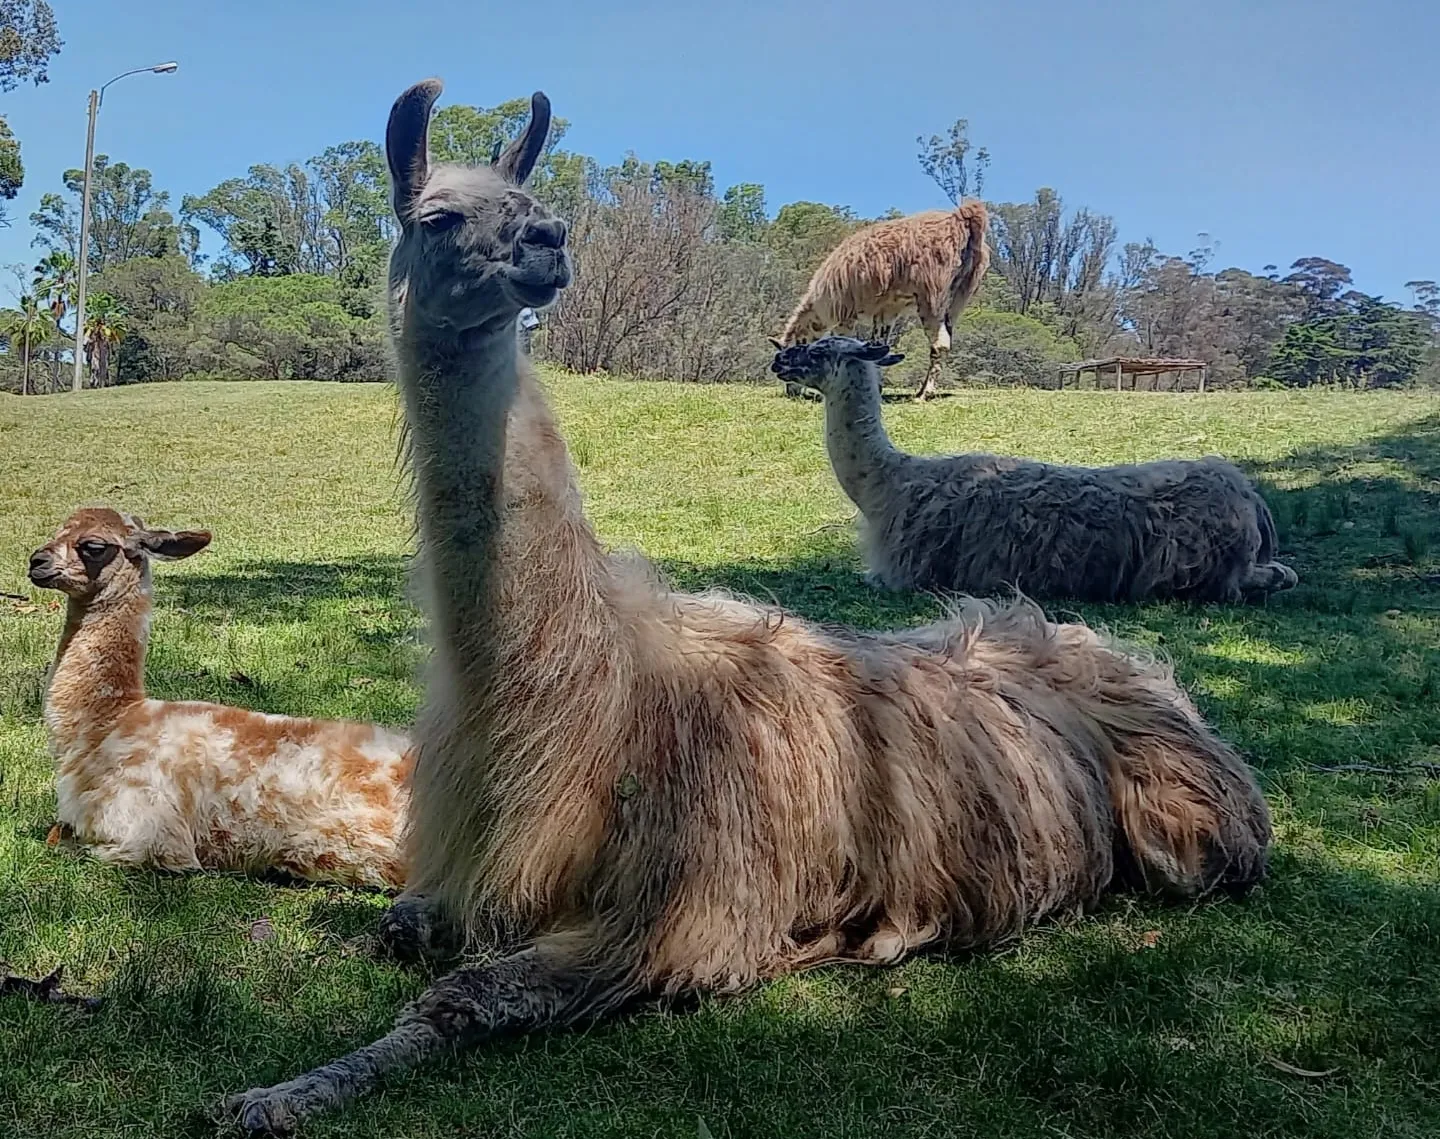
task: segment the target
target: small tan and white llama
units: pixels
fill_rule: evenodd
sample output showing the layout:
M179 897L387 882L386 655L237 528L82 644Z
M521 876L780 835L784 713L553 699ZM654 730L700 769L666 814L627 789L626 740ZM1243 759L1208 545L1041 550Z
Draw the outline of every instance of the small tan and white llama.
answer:
M57 770L58 822L103 861L173 871L277 871L305 879L394 890L404 885L404 858L398 842L407 809L413 754L406 736L372 724L293 718L201 702L163 702L145 697L144 667L152 608L150 561L187 558L209 545L209 532L152 530L134 517L108 508L79 509L29 561L31 583L66 594L68 612L46 695L43 713Z
M563 439L513 333L518 311L551 303L570 279L564 228L520 188L544 145L550 105L537 93L529 126L492 169L429 165L426 127L440 84L431 80L404 93L392 109L386 146L401 234L390 263L391 321L407 422L433 643L408 838L412 882L393 908L392 937L447 925L508 935L509 950L439 978L381 1039L289 1082L231 1097L227 1107L251 1133L285 1134L306 1116L340 1105L448 1047L607 1013L638 995L736 988L828 960L890 962L923 945L974 946L1015 936L1038 919L1091 904L1120 879L1189 898L1218 887L1241 889L1264 874L1270 816L1251 771L1209 729L1164 667L1111 646L1085 625L1050 623L1031 605L972 605L941 623L888 634L826 629L739 599L669 592L643 561L606 552L587 521Z
M861 542L870 576L887 588L993 595L1018 589L1031 597L1113 602L1163 598L1223 602L1260 599L1298 584L1296 572L1277 559L1278 535L1266 501L1238 467L1218 456L1105 467L1070 466L984 453L917 457L893 446L883 426L880 369L900 360L884 343L828 337L779 351L771 368L787 383L802 384L821 393L825 401L826 447L837 481L862 514Z
M956 321L979 288L992 257L987 243L988 215L983 203L973 200L948 211L928 211L872 224L846 237L820 264L775 343L777 349L805 343L827 332L859 332L858 323L868 318L874 327L886 325L913 310L930 338L929 366L916 397L924 399L935 392L941 363L949 351Z

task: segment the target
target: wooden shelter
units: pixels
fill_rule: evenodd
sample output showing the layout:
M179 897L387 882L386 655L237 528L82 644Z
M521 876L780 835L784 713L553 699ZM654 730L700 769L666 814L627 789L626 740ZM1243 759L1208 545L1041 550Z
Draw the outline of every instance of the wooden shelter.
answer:
M1145 375L1154 376L1155 391L1160 389L1160 375L1167 374L1174 376L1170 390L1179 390L1185 373L1198 372L1198 391L1205 392L1207 365L1203 360L1183 358L1143 357L1117 357L1087 360L1061 365L1059 369L1060 385L1063 389L1067 377L1073 375L1078 388L1084 373L1094 372L1096 389L1113 378L1115 390L1122 390L1124 377L1128 375L1131 379L1132 390L1136 390L1138 378Z

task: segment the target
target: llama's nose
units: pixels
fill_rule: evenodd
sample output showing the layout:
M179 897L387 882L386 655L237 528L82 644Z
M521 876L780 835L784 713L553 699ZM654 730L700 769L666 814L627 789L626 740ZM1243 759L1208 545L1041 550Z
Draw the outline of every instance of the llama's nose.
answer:
M38 550L31 554L29 561L29 575L33 578L38 576L43 577L50 575L53 571L53 560L45 550Z
M567 234L566 224L559 218L543 218L529 221L522 232L520 239L521 244L559 249L565 245Z

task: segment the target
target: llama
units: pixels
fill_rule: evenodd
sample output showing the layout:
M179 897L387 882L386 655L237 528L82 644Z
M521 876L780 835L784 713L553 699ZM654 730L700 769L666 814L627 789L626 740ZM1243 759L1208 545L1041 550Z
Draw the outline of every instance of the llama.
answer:
M979 453L940 457L915 457L895 449L881 424L880 368L902 359L882 343L828 337L780 351L771 367L786 383L802 383L823 393L827 449L836 479L862 515L861 542L872 578L884 587L990 595L1016 588L1032 596L1107 602L1164 598L1235 602L1291 588L1299 581L1293 569L1276 560L1277 536L1268 504L1234 465L1218 457L1099 468L1072 467Z
M68 613L44 703L44 716L57 768L58 832L72 834L104 862L178 872L203 870L280 871L297 878L395 890L405 884L399 832L406 812L412 754L406 737L371 724L290 718L199 702L163 702L145 697L144 666L152 609L150 560L187 558L209 545L209 532L152 530L132 516L106 508L79 509L29 561L31 583L66 594Z
M874 330L891 323L913 309L930 339L929 367L916 397L922 400L935 393L941 362L950 349L955 322L978 290L991 259L987 241L988 215L982 202L966 202L949 211L927 211L870 225L845 238L820 264L775 344L778 349L804 343L826 332L855 331L858 321L869 317Z
M924 945L979 946L1015 935L1039 918L1091 904L1119 880L1188 897L1222 886L1239 890L1262 877L1271 832L1267 808L1250 770L1211 732L1164 667L1109 646L1085 625L1049 623L1032 605L971 603L943 622L891 634L828 630L729 596L669 593L642 559L606 553L587 522L564 441L512 331L518 310L550 303L571 280L563 226L521 190L545 140L550 104L537 92L528 126L491 169L428 165L426 123L441 86L432 79L405 92L392 109L386 146L400 233L390 264L391 325L406 419L433 644L407 839L412 881L392 909L392 940L448 927L509 942L515 951L441 976L380 1040L289 1082L230 1097L227 1108L250 1133L283 1134L304 1118L348 1101L448 1046L605 1015L640 995L735 989L826 961L891 962Z

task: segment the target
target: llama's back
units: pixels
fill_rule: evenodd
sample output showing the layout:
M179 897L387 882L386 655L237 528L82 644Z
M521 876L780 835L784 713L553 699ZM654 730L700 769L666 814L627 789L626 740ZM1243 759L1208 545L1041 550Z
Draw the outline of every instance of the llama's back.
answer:
M1228 876L1251 879L1268 834L1262 802L1245 768L1208 731L1164 670L1113 651L1083 626L1053 626L1032 605L986 606L910 633L872 635L823 629L745 603L681 597L668 601L631 706L632 730L616 756L614 813L585 889L602 925L643 941L652 982L676 988L732 986L828 959L887 960L933 940L973 946L1009 937L1039 918L1093 902L1117 874L1116 853L1135 848L1148 885L1197 893ZM1184 766L1190 813L1179 812L1175 841L1152 832L1131 766ZM1229 834L1217 801L1246 807ZM1248 860L1243 868L1216 857L1221 846ZM1138 842L1121 836L1122 818L1136 820ZM1165 769L1149 792L1158 799L1173 771Z
M990 595L1016 589L1031 596L1125 602L1167 597L1201 600L1239 600L1245 580L1274 529L1263 500L1240 471L1223 459L1179 460L1100 468L1072 467L986 454L967 454L942 458L910 458L897 476L895 492L883 514L865 519L863 539L872 573L890 588L916 588Z
M206 703L143 700L123 714L103 742L91 752L61 765L58 781L60 817L103 858L176 870L277 871L307 879L398 889L405 878L397 842L408 799L407 781L414 762L406 736L371 724L291 718Z
M862 319L890 320L913 308L918 294L942 298L948 296L961 269L962 258L958 243L967 233L951 211L930 211L876 223L845 238L825 259L815 273L802 303L815 309L826 329L845 328Z

